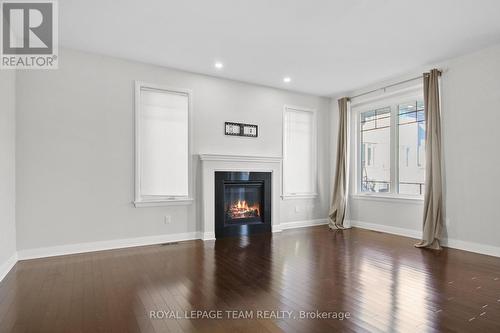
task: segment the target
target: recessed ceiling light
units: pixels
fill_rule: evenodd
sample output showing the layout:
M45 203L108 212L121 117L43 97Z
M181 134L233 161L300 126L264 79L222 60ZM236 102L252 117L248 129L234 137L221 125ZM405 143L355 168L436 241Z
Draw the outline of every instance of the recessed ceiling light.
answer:
M224 66L222 62L215 62L215 63L214 65L216 69L222 69Z
M283 80L283 82L287 83L291 82L291 78L289 77L284 77Z

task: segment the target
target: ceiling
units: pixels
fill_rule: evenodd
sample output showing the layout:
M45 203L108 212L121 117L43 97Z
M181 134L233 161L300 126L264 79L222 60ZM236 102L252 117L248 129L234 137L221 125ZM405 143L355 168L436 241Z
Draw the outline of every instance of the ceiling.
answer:
M319 95L334 95L355 89L452 57L470 52L500 42L500 1L495 0L247 0L121 0L59 0L60 21L59 28L61 46L248 82ZM215 61L221 61L225 67L218 71L214 66ZM284 76L292 78L290 83L283 83Z

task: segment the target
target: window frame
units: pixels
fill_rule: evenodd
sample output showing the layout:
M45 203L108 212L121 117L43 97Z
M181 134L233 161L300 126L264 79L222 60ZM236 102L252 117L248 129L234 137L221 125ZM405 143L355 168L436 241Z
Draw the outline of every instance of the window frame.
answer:
M193 107L193 96L192 91L188 89L178 88L140 81L134 81L134 101L135 109L134 113L135 139L135 198L133 203L136 208L145 207L167 206L178 205L189 205L194 202L193 195L193 174L192 170L193 166L192 157L193 133L192 127L193 123L192 113ZM141 173L142 167L140 143L141 143L141 90L143 88L174 93L187 95L188 99L188 196L162 196L142 195L141 190Z
M317 138L317 110L310 108L292 105L284 105L282 115L282 160L281 195L282 200L316 198L319 196L318 191L318 157L317 150L318 145ZM286 158L287 144L285 139L286 127L285 117L288 110L303 112L308 112L312 113L313 121L312 136L313 148L312 146L313 164L313 172L312 177L313 187L313 191L308 193L298 193L288 192L286 188Z
M351 149L352 155L351 162L353 166L351 169L352 173L351 182L351 196L355 198L364 199L370 199L396 201L403 201L405 202L412 201L420 203L425 199L423 195L399 194L399 137L398 114L398 105L405 101L414 100L423 100L423 94L422 85L409 88L402 91L396 92L375 97L352 103L351 106L352 121L351 128L353 135L353 142L355 143ZM378 109L390 106L391 112L390 135L390 191L386 193L372 192L361 192L361 176L362 172L361 159L361 113Z

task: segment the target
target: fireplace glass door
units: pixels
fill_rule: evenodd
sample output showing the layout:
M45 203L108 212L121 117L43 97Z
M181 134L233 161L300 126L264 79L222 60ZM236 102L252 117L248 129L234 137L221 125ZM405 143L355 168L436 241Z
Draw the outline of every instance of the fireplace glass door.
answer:
M262 205L263 191L263 182L250 183L226 183L224 186L224 202L225 222L226 224L239 223L262 222L262 213L263 209Z
M242 236L260 233L271 233L271 182L272 172L222 171L215 171L215 234L216 238L220 238L234 236Z

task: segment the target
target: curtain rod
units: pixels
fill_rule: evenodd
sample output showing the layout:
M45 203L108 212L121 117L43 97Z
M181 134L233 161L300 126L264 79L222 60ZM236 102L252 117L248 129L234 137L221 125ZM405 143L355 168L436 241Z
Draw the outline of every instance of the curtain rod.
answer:
M419 79L422 79L425 75L429 75L429 73L424 73L424 74L408 79L401 81L382 87L365 92L357 95L348 97L349 100L370 94L374 92L376 92L380 90L384 90L384 91L388 88L389 88L403 84L409 82ZM441 76L442 72L441 70L438 70L439 76Z

